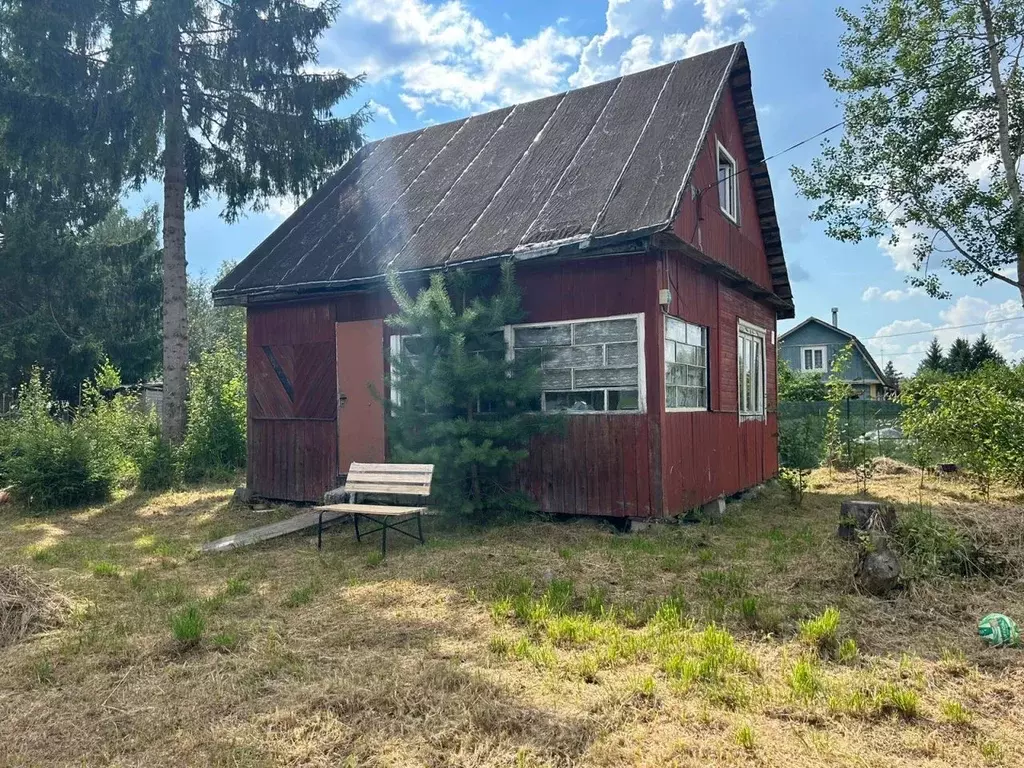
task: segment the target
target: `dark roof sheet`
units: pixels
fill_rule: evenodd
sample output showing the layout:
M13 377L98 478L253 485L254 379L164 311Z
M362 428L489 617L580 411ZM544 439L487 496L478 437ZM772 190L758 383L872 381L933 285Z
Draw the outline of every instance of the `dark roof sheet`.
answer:
M304 204L214 288L218 301L236 301L247 295L296 294L339 287L381 276L389 267L406 272L515 253L548 251L567 244L596 245L615 237L649 233L669 227L711 115L738 59L747 60L741 43L607 82L377 141L363 147Z

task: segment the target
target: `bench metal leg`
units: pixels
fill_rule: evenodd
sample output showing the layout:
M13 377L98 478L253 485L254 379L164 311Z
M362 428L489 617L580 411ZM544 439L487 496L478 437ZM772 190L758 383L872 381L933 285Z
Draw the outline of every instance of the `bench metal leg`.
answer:
M359 528L359 520L361 516L360 514L354 514L353 516L357 541L358 543L361 539Z
M318 527L317 534L318 532L317 544L318 550L322 550L322 543L323 521L324 512L320 511L318 518Z
M421 518L421 513L416 513L417 526L419 539L421 544L425 544L425 540L423 536Z

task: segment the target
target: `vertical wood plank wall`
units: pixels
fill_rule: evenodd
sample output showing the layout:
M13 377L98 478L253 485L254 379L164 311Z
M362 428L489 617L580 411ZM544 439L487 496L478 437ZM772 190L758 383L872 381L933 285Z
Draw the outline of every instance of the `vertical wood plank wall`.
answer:
M749 166L741 128L731 93L727 88L723 96L704 142L700 148L691 178L689 190L684 193L673 229L678 237L714 259L730 267L764 288L771 290L772 280L765 252L754 189L748 174L741 172ZM739 171L740 215L738 224L730 219L721 211L717 185L718 156L717 145L720 141L735 161Z
M298 501L314 501L335 484L337 473L337 396L334 313L332 303L321 302L248 309L247 315L248 441L247 486L261 497Z
M587 414L567 417L565 434L538 436L516 477L521 487L550 513L628 517L672 515L723 493L731 494L776 474L774 311L728 288L680 253L655 251L614 257L521 265L517 275L522 291L526 322L543 322L639 313L645 314L646 414ZM335 484L338 472L337 393L335 323L386 317L397 309L382 288L317 302L249 309L249 487L263 497L300 501L314 501ZM664 286L672 290L671 314L710 328L711 412L667 414L664 409L664 322L657 291ZM737 317L768 329L766 393L770 411L767 420L738 422L735 334ZM288 399L265 347L291 382L293 399ZM385 356L392 330L385 326L381 356ZM314 390L322 395L315 401L301 394ZM327 365L324 373L314 364L318 359Z
M662 465L666 514L677 514L722 494L730 495L777 475L776 364L776 318L773 310L727 287L682 254L669 251L664 256L662 278L673 291L669 314L709 328L710 412L668 412L663 415ZM766 419L740 421L738 411L738 377L736 361L737 327L739 319L766 329Z

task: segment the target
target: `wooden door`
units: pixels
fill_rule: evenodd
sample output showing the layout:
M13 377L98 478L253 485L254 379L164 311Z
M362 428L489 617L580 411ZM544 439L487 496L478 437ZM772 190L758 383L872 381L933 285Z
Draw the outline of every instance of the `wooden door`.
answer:
M382 319L336 323L336 347L338 398L338 445L339 473L347 473L351 462L380 463L385 461L385 434L383 405L380 400L384 392L384 323Z

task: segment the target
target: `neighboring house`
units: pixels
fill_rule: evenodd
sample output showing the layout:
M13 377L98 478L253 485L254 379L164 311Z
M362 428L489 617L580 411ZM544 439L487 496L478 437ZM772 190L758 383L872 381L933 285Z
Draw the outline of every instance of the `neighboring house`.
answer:
M303 501L318 499L354 461L382 462L388 459L385 413L376 393L385 391L387 353L395 335L384 319L396 310L381 277L390 268L420 282L430 271L454 267L493 271L502 258L515 258L526 322L505 331L511 345L560 348L559 362L544 369L543 409L568 413L565 433L536 437L516 480L547 512L640 518L673 514L764 481L777 473L775 319L792 317L794 310L751 92L747 52L738 44L615 80L374 142L364 147L213 290L217 304L243 304L248 310L249 488L262 497Z
M833 308L831 324L814 317L810 317L779 336L779 353L794 372L803 372L820 374L827 378L830 374L833 359L846 345L853 343L853 352L845 372L845 378L852 386L855 396L866 399L883 399L890 386L881 369L861 342L853 334L838 328L838 310Z

